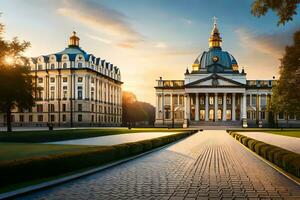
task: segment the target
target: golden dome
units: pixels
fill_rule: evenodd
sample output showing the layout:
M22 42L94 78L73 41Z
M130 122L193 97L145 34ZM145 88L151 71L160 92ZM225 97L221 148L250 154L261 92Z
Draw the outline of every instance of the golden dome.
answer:
M69 39L69 47L79 47L79 42L80 38L76 36L76 32L74 31L73 30L73 34Z
M211 32L211 35L209 39L209 46L210 48L221 47L222 38L220 37L220 33L217 26L216 18L214 16L214 23L213 28Z

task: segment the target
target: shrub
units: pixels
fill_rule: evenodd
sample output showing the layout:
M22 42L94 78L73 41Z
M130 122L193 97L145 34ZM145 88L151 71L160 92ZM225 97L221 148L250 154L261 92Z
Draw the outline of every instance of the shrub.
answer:
M281 151L281 148L277 147L273 147L275 148L270 149L267 155L267 160L268 160L273 163L274 163L274 154L279 151Z
M244 144L247 148L248 146L248 141L252 138L244 137L242 140L242 144Z
M121 144L117 145L113 145L113 146L116 150L116 154L117 158L120 158L118 159L126 157L130 155L130 149L129 145L125 144Z
M143 145L138 142L134 142L136 143L127 143L127 144L129 147L130 155L135 155L143 152Z
M260 155L264 158L268 160L270 159L268 159L268 155L269 155L271 150L275 148L275 146L271 145L265 145L261 147L260 151Z
M256 151L254 150L254 146L257 142L257 141L253 139L249 139L251 140L248 140L248 146L252 151Z
M262 147L269 145L268 144L261 142L257 142L254 146L254 151L259 155L261 155L261 151L260 151Z
M274 154L274 163L278 166L282 168L283 168L283 156L289 154L289 152L283 149L279 150L281 151L276 151Z

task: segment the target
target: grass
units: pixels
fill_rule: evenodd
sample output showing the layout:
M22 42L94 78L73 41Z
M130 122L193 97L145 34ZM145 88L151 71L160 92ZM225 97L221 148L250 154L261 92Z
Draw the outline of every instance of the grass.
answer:
M194 131L187 131L157 138L135 142L109 146L101 146L79 147L76 145L59 145L37 144L26 144L22 143L14 144L5 143L1 150L0 158L4 160L0 162L0 192L12 190L33 184L42 182L45 180L52 180L59 177L76 172L82 171L121 159L136 155L170 143L186 137L196 132ZM7 160L8 157L2 158L3 154L9 154L14 159Z
M181 131L184 129L178 129L156 128L141 128L127 129L123 128L113 129L104 129L101 128L97 129L68 129L64 130L44 131L19 131L10 133L4 132L0 132L0 142L35 143L48 142L52 142L66 140L79 139L93 137L122 134L128 133L147 132L168 132Z
M19 143L0 143L0 162L3 161L14 160L19 159L32 158L57 154L61 154L69 152L79 152L95 146L81 145L59 145L51 144Z
M275 134L280 135L294 137L300 138L300 130L296 131L297 130L293 131L284 130L282 131L264 131L267 133Z

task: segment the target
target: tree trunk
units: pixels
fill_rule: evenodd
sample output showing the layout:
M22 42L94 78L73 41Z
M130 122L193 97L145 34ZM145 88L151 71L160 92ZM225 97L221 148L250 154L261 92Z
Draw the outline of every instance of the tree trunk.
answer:
M289 125L288 124L288 112L286 112L286 127L287 129Z
M7 117L7 132L11 132L12 131L11 118L11 110L9 106L8 105L6 113Z

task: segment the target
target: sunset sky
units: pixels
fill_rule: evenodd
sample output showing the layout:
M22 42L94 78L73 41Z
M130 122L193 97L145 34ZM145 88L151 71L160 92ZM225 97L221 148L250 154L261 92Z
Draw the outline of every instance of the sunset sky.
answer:
M8 40L15 36L31 42L32 46L26 53L27 56L36 56L58 52L65 48L72 31L76 30L80 39L80 46L86 51L111 62L121 68L122 81L124 81L123 90L129 90L136 94L139 100L155 104L155 98L154 87L159 76L168 79L183 79L183 74L188 66L191 70L191 65L197 56L208 48L208 40L212 25L212 17L216 15L223 42L223 50L229 51L236 59L240 67L244 66L248 79L270 79L278 74L279 59L284 51L284 46L291 43L292 34L299 26L299 16L284 26L277 26L277 18L274 13L270 12L265 17L257 18L251 15L250 10L252 0L148 0L0 0L2 15L0 19L6 26L5 36Z

